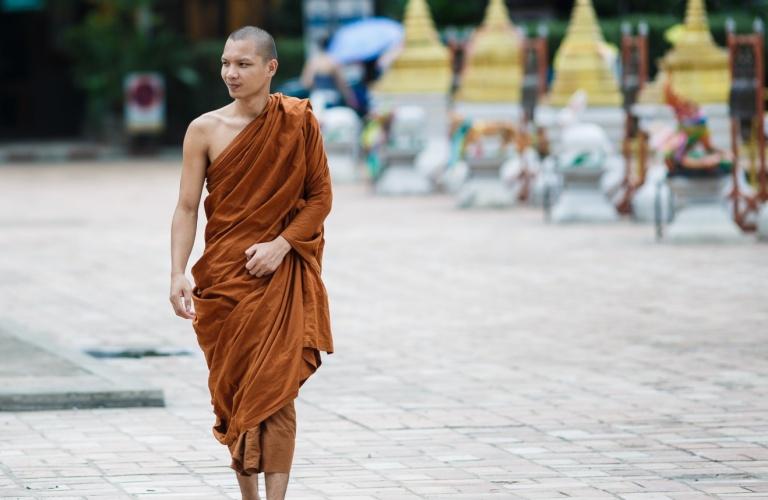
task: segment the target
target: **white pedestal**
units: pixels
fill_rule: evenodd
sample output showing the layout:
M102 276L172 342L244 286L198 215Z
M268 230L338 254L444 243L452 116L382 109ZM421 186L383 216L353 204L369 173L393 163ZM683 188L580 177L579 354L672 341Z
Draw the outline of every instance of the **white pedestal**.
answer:
M336 107L327 109L319 109L315 112L321 125L326 153L331 177L334 182L348 182L356 180L359 176L358 170L360 134L362 125L361 121L353 109L343 107Z
M516 204L520 186L511 186L502 180L499 171L503 160L482 160L473 166L472 161L468 161L470 172L469 177L462 185L458 192L458 206L462 208L476 207L499 208L512 206ZM456 101L453 107L454 114L474 120L497 121L517 125L521 122L523 110L519 103L507 101L493 102L478 102ZM492 176L485 172L478 173L478 168L482 170L481 162L499 163Z
M668 179L668 184L673 195L673 202L675 206L675 212L671 223L665 231L664 240L673 243L741 243L749 240L728 214L723 204L722 191L728 180L727 175L719 178L696 178L674 177Z
M434 191L434 185L427 175L415 167L415 159L418 153L417 151L401 151L384 149L382 158L384 165L383 170L375 185L374 190L376 194L385 195L421 195L430 193Z
M448 135L449 128L448 109L448 96L444 94L425 93L413 94L399 94L375 92L372 95L372 108L377 112L382 113L393 110L399 106L418 106L425 110L426 120L426 144L424 151L431 154L429 158L419 158L424 168L416 168L415 161L415 156L411 158L409 165L402 162L388 163L376 184L375 193L393 195L425 194L435 191L434 180L440 176L447 166L448 156L443 151ZM390 160L385 159L385 164Z
M461 208L477 207L482 208L501 208L515 205L517 198L517 189L511 189L501 178L501 168L504 163L504 158L481 159L467 160L469 174L467 179L458 191L457 198L457 205Z
M326 153L331 177L333 182L348 183L358 180L359 177L357 148L340 147L335 145L326 148Z
M601 178L603 174L603 169L575 167L561 170L563 185L562 191L552 211L551 217L553 222L560 223L587 222L597 223L614 222L619 220L619 215L614 207L606 197L601 188Z
M761 208L758 215L757 224L757 229L758 239L762 241L768 241L768 204L764 204Z
M661 208L661 220L667 223L671 221L672 214L670 208L670 189L665 181L667 169L665 165L659 164L648 169L644 184L637 189L634 194L631 201L632 211L632 216L635 221L643 223L654 223L656 219L657 189L659 190L658 195L660 198L658 202Z
M724 102L720 104L706 104L701 106L701 110L707 118L707 123L712 141L715 146L726 151L730 151L730 122L727 106ZM634 114L639 117L639 127L648 134L652 136L654 124L660 124L668 128L675 129L678 125L673 109L668 104L635 104L632 109ZM632 202L634 218L642 222L654 222L654 213L656 182L660 179L649 171L646 183L636 192ZM666 183L661 189L662 220L669 221L673 214L669 213L670 195L669 187ZM662 164L661 152L654 150L653 155L657 157L656 162ZM683 224L687 220L687 216L683 216ZM666 166L663 170L666 174ZM719 197L715 200L719 203Z

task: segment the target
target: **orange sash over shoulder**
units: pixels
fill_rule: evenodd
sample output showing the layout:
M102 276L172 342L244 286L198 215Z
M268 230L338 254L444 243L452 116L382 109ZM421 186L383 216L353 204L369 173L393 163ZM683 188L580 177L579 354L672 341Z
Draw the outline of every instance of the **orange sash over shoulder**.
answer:
M196 313L193 325L209 368L209 385L216 422L213 429L215 437L224 444L230 445L245 438L246 433L297 396L300 387L321 364L319 351L333 352L327 294L321 278L321 263L324 245L323 223L331 208L332 193L328 167L318 124L307 101L271 93L264 112L247 125L209 166L206 175L207 196L204 203L207 218L204 253L192 268L195 285L193 296ZM271 241L280 235L291 244L292 249L272 275L258 278L249 274L245 267L245 250L255 243Z

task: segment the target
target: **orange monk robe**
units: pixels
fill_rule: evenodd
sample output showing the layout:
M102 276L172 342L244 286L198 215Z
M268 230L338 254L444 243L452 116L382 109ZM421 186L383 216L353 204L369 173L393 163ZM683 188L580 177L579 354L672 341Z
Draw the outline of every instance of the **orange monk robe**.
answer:
M307 101L271 93L264 112L245 127L207 168L205 210L207 218L204 253L191 269L195 284L193 296L196 313L193 325L209 368L209 385L216 422L212 432L221 443L228 445L241 441L264 420L297 397L299 388L321 364L319 351L333 352L327 294L321 278L321 263L324 245L323 223L331 208L332 193L328 165L318 124ZM272 241L281 234L293 247L272 275L256 278L246 270L246 249L255 243Z

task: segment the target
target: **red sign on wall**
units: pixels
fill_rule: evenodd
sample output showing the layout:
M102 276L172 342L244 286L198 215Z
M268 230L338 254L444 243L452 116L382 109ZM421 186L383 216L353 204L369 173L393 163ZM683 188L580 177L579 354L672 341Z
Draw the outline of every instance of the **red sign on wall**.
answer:
M131 133L159 133L165 128L165 89L163 77L157 73L129 73L124 80L124 91L125 111L124 116L126 130Z

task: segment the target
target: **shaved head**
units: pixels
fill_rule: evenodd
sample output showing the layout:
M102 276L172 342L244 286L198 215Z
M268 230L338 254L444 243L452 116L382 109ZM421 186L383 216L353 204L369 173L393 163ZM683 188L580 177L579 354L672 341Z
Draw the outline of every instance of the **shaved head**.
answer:
M273 59L277 59L277 51L273 37L266 31L254 26L245 26L233 32L229 35L228 39L235 41L246 40L253 40L255 44L257 52L266 61Z

